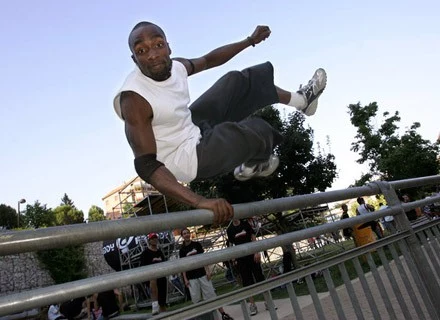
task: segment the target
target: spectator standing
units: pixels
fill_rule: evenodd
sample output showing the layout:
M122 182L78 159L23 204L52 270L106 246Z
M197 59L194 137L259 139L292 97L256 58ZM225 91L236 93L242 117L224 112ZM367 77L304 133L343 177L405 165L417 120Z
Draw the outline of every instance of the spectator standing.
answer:
M415 209L411 209L411 210L405 212L408 219L408 220L413 221L417 219L418 217L417 212ZM399 200L404 203L408 203L412 201L411 200L408 194L403 194L405 195L399 196Z
M350 227L348 227L343 229L343 235L346 240L351 239L353 236L353 229ZM344 219L348 219L349 217L348 212L348 208L347 204L343 204L341 205L342 213L341 220Z
M167 281L165 277L151 280L146 283L149 287L152 300L152 315L155 315L167 310L166 309L167 285ZM158 233L149 233L147 239L148 237L148 247L142 252L141 259L141 264L142 266L154 264L162 262L166 260L163 252L159 249L158 244Z
M259 252L242 257L236 259L237 266L242 282L243 287L245 287L265 280L261 266L261 255ZM238 245L251 242L256 240L255 232L254 231L247 221L242 221L238 219L233 219L232 222L227 229L227 233L229 244ZM253 315L259 313L253 297L249 297L250 307L250 314Z
M201 300L202 296L204 300L210 299L216 297L216 294L211 280L211 274L208 267L207 266L194 269L189 271L183 272L183 276L185 285L190 291L191 299L194 304L198 303ZM192 256L198 254L202 254L204 250L201 244L198 242L191 240L191 234L189 229L185 228L181 230L181 235L184 241L181 248L179 251L179 257L182 258ZM218 310L222 316L222 320L234 320L224 310L222 306Z
M396 231L396 225L394 219L395 218L391 215L383 217L382 223L385 229L386 230L390 233L395 233ZM384 203L379 203L379 210L383 210L388 208L388 206L383 204Z
M363 215L371 213L369 212L374 212L375 210L373 206L369 204L366 204L364 199L362 197L358 197L357 200L359 206L357 209L357 214L359 215ZM378 222L373 220L368 222L361 225L358 229L362 229L367 227L371 227L372 231L376 234L377 238L379 239L383 238L383 231L379 223Z

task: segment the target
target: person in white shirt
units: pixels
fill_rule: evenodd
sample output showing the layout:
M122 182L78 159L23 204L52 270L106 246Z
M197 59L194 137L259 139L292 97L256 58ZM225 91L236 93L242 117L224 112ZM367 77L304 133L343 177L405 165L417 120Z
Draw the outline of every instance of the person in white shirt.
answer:
M271 32L268 26L257 26L254 32L243 40L222 46L198 58L171 58L171 49L164 31L158 26L150 22L140 22L132 29L128 40L135 69L128 77L114 99L114 108L118 116L124 121L126 137L133 151L135 169L139 176L163 194L195 208L212 210L214 214L214 225L224 222L233 218L233 207L224 199L208 199L193 192L178 182L188 183L194 180L201 180L221 175L233 171L236 178L241 181L256 177L264 177L274 173L280 161L273 151L282 140L281 134L261 118L249 118L254 112L266 106L281 103L292 107L308 116L316 112L318 99L326 87L327 77L324 69L318 68L309 82L296 91L285 90L275 85L272 64L267 62L239 71L231 71L221 78L207 91L189 106L190 101L187 78L199 72L222 65L247 48L256 46L269 37Z
M357 215L365 215L370 213L371 212L375 211L374 207L372 205L365 203L365 201L362 197L358 197L357 200L359 207L356 209ZM376 234L377 238L379 239L383 238L383 231L380 225L377 221L373 220L368 222L361 225L358 229L362 229L367 227L371 227L372 231Z
M382 223L385 229L386 230L390 233L395 233L396 231L396 226L394 218L392 215L387 216L383 217ZM379 203L379 210L382 210L388 208L388 206L381 203Z
M47 313L48 320L57 320L66 319L66 317L62 314L61 314L60 310L59 305L50 305L49 309L48 310L48 315Z

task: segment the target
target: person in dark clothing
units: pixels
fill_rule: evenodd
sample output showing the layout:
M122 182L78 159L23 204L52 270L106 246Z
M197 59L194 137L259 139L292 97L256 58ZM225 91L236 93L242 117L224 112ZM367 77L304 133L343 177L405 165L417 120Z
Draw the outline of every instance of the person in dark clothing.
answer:
M81 315L83 309L86 308L85 303L86 299L84 297L80 297L78 298L72 299L66 302L65 302L60 305L60 312L69 320L79 319L82 317L78 317Z
M413 221L417 219L418 218L417 213L418 212L414 209L412 209L410 210L405 212L407 217L409 221ZM403 194L405 195L399 195L399 200L404 203L408 203L412 201L411 200L408 194Z
M236 259L237 268L241 278L243 287L245 287L265 280L261 266L261 254L257 251L256 253ZM238 219L233 219L232 222L227 229L227 235L229 243L234 245L238 245L251 242L256 240L255 232L247 221L242 221ZM257 314L258 310L253 297L249 297L251 315Z
M346 240L347 240L353 237L353 229L350 227L348 227L343 229L343 235ZM341 207L341 208L343 212L341 217L341 221L343 219L347 219L349 218L348 211L348 207L346 204L342 204Z
M295 252L293 245L289 244L287 245L283 245L282 248L283 254L282 261L283 273L287 273L295 269L296 261L295 262L296 257L294 256Z
M106 291L96 294L95 297L94 308L98 310L100 306L102 310L101 319L97 320L105 320L113 318L119 315L123 310L123 304L122 295L118 289L114 289Z
M146 284L149 286L152 299L152 314L155 315L166 310L167 286L167 280L164 276L160 278L151 280ZM158 248L158 237L157 233L148 233L148 247L142 252L141 259L141 265L144 266L158 263L162 262L166 260L164 255L162 251Z

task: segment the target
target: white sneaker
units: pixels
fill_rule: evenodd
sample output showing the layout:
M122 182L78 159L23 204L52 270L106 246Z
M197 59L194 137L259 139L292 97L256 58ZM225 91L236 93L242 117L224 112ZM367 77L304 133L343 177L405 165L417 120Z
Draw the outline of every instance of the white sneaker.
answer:
M249 306L250 314L252 316L257 314L258 312L257 305L256 307L255 303L251 303Z
M306 101L306 106L301 110L305 115L310 116L316 113L318 103L318 99L324 90L326 86L327 82L327 76L325 70L319 67L315 72L311 80L309 80L308 84L304 86L300 86L299 90L296 92L303 95Z
M265 308L265 310L269 310L269 308L267 302L264 302ZM274 306L274 309L277 310L278 309L277 306Z
M152 304L152 315L156 315L160 313L160 309L159 306L158 301L153 301Z
M248 167L243 164L235 168L234 173L235 178L240 181L245 181L250 179L254 177L266 177L272 174L277 168L279 164L279 157L275 155L271 155L269 159L265 162L256 165L251 167Z

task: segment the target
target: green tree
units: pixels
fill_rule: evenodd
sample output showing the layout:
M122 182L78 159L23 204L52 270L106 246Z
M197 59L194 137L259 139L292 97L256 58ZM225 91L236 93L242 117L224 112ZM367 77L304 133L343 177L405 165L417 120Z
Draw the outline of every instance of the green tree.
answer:
M423 139L417 131L420 126L418 122L413 123L409 129L400 137L397 131L399 129L398 124L401 119L397 110L392 116L387 112L383 112L384 122L376 129L378 106L376 102L373 102L368 105L362 107L360 103L348 105L351 123L357 128L355 140L352 144L351 150L359 153L360 157L357 162L361 164L368 164L369 168L369 172L363 175L354 183L357 185L362 185L372 180L377 178L390 181L439 174L440 166L438 159L439 153L439 144Z
M75 208L74 202L70 199L66 193L65 193L63 197L61 198L61 202L60 206L66 205Z
M38 200L32 205L27 204L26 208L26 212L23 218L24 224L29 228L42 228L56 225L55 224L54 217L52 210L49 207L48 209L46 204L42 205Z
M9 206L5 204L0 204L0 229L4 228L9 229L16 228L17 226L17 214L16 210Z
M106 220L103 209L95 205L92 205L88 213L88 221L90 222L101 221Z
M83 245L78 245L76 246L67 246L63 248L46 250L37 252L37 256L39 260L46 268L55 282L58 284L86 278L86 262ZM79 210L73 205L73 201L65 194L62 200L66 204L59 206L53 210L53 215L52 217L53 225L64 225L80 223L84 223L84 217L83 212Z
M83 223L84 221L84 215L82 211L77 209L76 208L69 205L61 205L54 209L53 212L54 212L56 225L66 225L79 223Z

